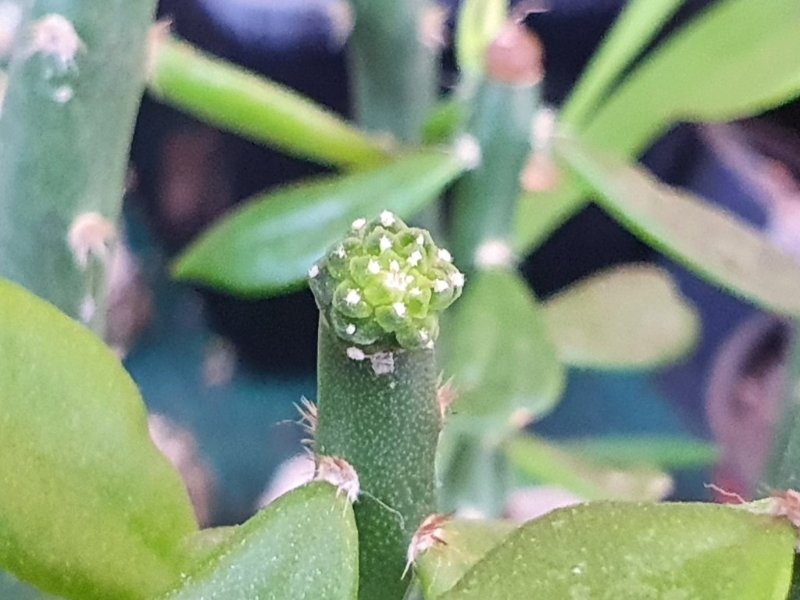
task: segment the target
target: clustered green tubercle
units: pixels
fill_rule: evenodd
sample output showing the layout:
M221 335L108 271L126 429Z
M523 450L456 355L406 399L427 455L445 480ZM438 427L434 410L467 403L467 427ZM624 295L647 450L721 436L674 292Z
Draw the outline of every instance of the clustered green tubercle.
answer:
M358 346L379 349L402 348L408 350L432 348L439 332L438 315L461 295L465 277L453 264L449 251L437 247L426 230L410 227L390 211L384 211L378 218L369 222L363 218L354 221L349 235L309 270L309 282L321 312L339 338Z

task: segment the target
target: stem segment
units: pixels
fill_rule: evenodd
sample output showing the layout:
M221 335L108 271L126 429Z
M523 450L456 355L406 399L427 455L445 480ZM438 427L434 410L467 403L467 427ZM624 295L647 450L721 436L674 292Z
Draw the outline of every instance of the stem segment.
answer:
M318 471L325 457L346 461L357 473L361 491L354 508L359 531L360 576L359 597L363 600L401 600L410 582L405 572L409 544L420 523L435 510L434 464L442 417L436 394L437 374L433 348L438 330L438 314L459 297L464 278L452 265L449 253L436 247L426 231L409 227L387 210L376 221L356 220L349 235L310 270L310 285L321 311L318 350L318 401L315 446Z
M318 415L316 450L318 454L342 457L354 467L359 477L362 494L354 507L359 533L360 598L364 600L403 598L410 577L403 578L407 549L414 532L424 518L435 511L434 490L434 464L440 425L440 417L435 395L437 373L432 349L393 352L394 368L392 373L376 374L369 359L357 361L347 356L347 345L336 336L322 317L320 321L318 352Z
M34 3L31 26L19 36L13 52L0 124L0 275L23 285L73 317L81 319L99 333L104 329L106 274L114 244L128 162L129 143L144 83L147 34L155 11L155 0L87 2L80 0L42 0Z

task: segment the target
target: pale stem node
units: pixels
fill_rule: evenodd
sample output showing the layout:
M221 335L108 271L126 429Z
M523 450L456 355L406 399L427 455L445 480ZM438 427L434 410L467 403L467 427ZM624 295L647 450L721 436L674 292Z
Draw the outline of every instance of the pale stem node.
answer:
M115 225L103 216L95 212L89 212L78 215L73 221L68 232L67 241L76 264L83 270L87 268L90 255L94 256L105 263L109 257L110 251L110 245L117 239L117 231Z
M444 47L447 41L446 34L446 24L449 11L446 7L434 4L423 10L419 23L418 32L418 38L420 43L427 48L434 51Z
M343 494L351 504L356 502L361 492L359 478L354 468L346 461L340 457L330 456L317 456L316 470L313 481L323 481L331 484L337 488L337 494Z
M407 551L407 562L402 577L405 577L420 555L431 548L442 544L447 545L444 536L443 525L451 519L448 515L432 514L425 519L413 535Z
M335 0L328 5L327 12L328 19L330 23L333 36L337 44L341 47L346 43L352 32L355 24L355 20L350 2L346 0Z
M493 268L498 267L503 268L507 268L511 266L513 262L513 252L511 247L506 241L497 239L490 239L483 242L477 249L475 253L475 265L480 269Z
M75 65L75 61L79 52L85 51L85 45L77 33L72 22L62 15L58 14L49 14L36 21L31 28L31 37L28 49L28 55L42 54L53 57L62 69L72 69Z
M473 170L479 167L482 161L482 152L479 141L473 136L469 134L462 134L457 137L453 143L453 153L464 165L467 170Z

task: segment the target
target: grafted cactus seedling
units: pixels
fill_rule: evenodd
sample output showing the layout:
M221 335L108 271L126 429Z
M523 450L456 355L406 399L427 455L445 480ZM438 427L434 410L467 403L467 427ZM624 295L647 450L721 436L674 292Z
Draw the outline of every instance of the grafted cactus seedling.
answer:
M360 543L360 598L403 598L409 581L405 571L408 545L419 524L434 511L434 459L442 421L437 398L438 371L433 357L440 313L460 296L465 277L453 266L449 252L436 247L427 231L408 226L386 210L376 220L356 219L348 236L310 270L310 283L321 312L319 329L318 388L319 398L315 448L318 457L336 456L347 461L357 471L362 493L355 507Z

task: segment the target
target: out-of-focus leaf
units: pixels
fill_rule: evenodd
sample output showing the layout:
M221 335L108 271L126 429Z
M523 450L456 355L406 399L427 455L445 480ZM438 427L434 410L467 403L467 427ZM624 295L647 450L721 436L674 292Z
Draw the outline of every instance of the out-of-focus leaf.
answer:
M504 446L506 455L519 474L533 484L545 484L558 486L588 500L661 500L672 490L672 483L669 476L653 468L640 465L626 469L612 468L586 457L582 457L530 435L517 435L506 442Z
M192 508L179 477L149 439L144 406L136 388L113 353L86 330L48 304L12 284L0 280L0 526L0 566L41 589L69 598L88 600L149 598L167 588L184 568L183 538L195 530Z
M529 192L521 194L517 207L517 214L515 219L514 248L521 255L526 255L534 251L556 230L588 204L584 191L574 177L564 177L553 190L545 192Z
M790 582L796 536L788 522L720 505L704 504L637 504L601 502L556 510L521 527L479 562L452 588L439 598L443 600L489 600L537 598L568 599L572 598L628 600L683 598L741 600L765 599L778 600L786 597Z
M221 599L230 600L355 600L358 588L358 537L352 508L344 495L338 494L336 488L326 483L311 483L282 496L227 537L211 555L186 576L179 587L163 598L171 600Z
M621 152L628 156L638 154L656 137L677 121L726 121L756 114L791 99L800 93L800 35L800 4L795 0L772 0L768 3L749 0L724 0L716 3L657 48L621 85L587 123L584 132L588 140L602 148Z
M507 4L506 0L465 0L460 7L456 29L455 46L458 65L463 72L473 74L480 74L483 70L486 52L490 44L499 33L508 16Z
M430 150L402 158L380 169L283 188L251 201L214 226L189 247L174 266L174 275L180 279L198 281L240 295L262 298L305 285L308 269L335 243L358 217L372 218L384 210L391 210L403 218L409 218L435 199L444 187L463 171L464 165L455 157L445 152Z
M419 579L424 599L429 600L438 597L449 589L475 564L491 550L510 535L519 526L514 522L495 520L475 520L455 519L443 523L436 533L440 541L421 555L415 562L415 571Z
M624 468L646 465L650 465L668 470L703 468L711 465L718 459L718 452L713 444L685 437L645 436L610 436L606 437L566 440L557 442L559 447L577 456L589 458L598 463L615 465Z
M641 169L603 153L594 151L574 140L562 140L558 147L559 153L579 176L596 191L600 205L624 226L656 249L685 266L704 279L767 310L786 315L800 315L800 263L794 257L772 245L765 236L728 213L688 193L663 185Z
M222 129L230 131L254 141L277 147L289 154L324 164L351 169L373 166L388 160L389 154L383 143L368 136L330 111L292 90L225 61L206 55L190 45L164 35L154 35L151 51L150 91L161 101L172 105Z
M777 0L767 3L744 0L720 0L655 50L628 77L602 106L576 132L598 148L609 150L624 158L634 158L661 134L678 121L725 121L757 114L800 93L800 66L796 58L800 53L800 5L794 0ZM515 246L523 255L533 250L554 230L585 205L583 190L570 179L560 185L550 205L537 206L535 194L524 195L517 222ZM643 6L641 10L650 11L658 8Z
M539 418L551 410L560 397L565 382L565 369L559 360L549 335L541 306L518 275L506 270L478 271L466 284L464 295L455 306L446 324L441 343L444 351L445 374L453 377L457 395L453 408L455 420L465 424L476 420L482 430L490 423L500 428L507 428L512 417L520 411L531 417Z
M695 311L681 296L666 272L652 265L626 265L604 271L572 285L545 303L545 313L551 336L557 347L562 360L571 366L606 369L624 369L647 368L671 362L685 354L693 345L698 334L699 320Z
M633 0L628 2L611 30L605 37L601 45L592 57L590 63L567 100L561 112L560 119L563 123L574 125L581 124L604 98L608 91L631 62L682 4L685 0Z

